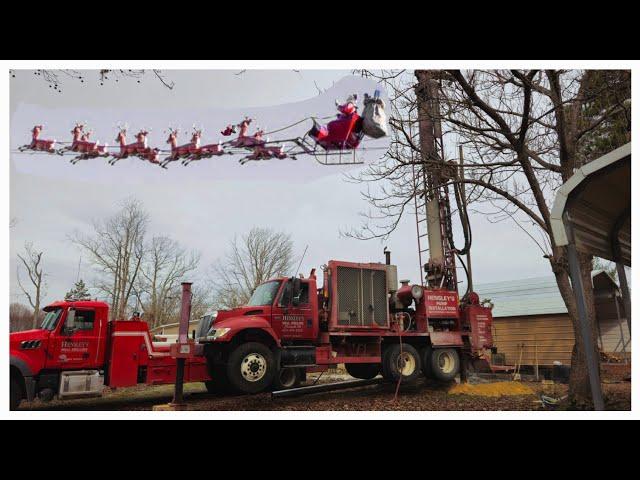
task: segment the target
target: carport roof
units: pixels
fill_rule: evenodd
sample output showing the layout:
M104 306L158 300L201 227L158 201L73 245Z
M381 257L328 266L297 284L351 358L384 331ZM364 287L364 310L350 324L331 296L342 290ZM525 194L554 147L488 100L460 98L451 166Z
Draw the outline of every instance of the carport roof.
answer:
M631 266L631 142L583 166L558 190L551 214L551 226L557 245L568 245L568 236L562 217L566 211L574 233L576 249L612 261L620 261L626 266ZM617 236L620 249L619 260L613 246Z
M475 285L474 289L479 295L481 300L489 298L494 305L492 312L494 318L567 313L567 308L558 289L554 275L548 276L488 283ZM591 274L594 291L610 290L618 288L617 284L605 270L593 270Z

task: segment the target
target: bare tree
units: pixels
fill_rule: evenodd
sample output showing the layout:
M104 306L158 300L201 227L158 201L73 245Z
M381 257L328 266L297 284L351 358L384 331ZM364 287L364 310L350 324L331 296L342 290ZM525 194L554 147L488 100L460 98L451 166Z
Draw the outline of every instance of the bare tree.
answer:
M150 70L140 69L103 69L90 71L89 76L80 70L66 69L53 70L47 69L39 69L31 71L9 70L11 78L16 78L16 74L22 74L31 73L42 80L48 87L57 92L62 93L62 87L65 82L70 81L82 84L90 82L96 82L101 86L111 81L116 83L129 80L135 81L139 84L148 73L165 87L171 90L176 86L174 82L168 79L162 70L154 69Z
M394 230L403 214L411 208L415 198L426 194L414 180L415 168L427 167L440 170L448 185L462 184L470 187L466 194L477 212L487 215L490 221L510 220L528 234L549 261L578 338L577 310L569 278L566 248L556 245L550 225L550 206L556 191L582 164L630 139L630 75L626 72L555 71L460 71L452 70L432 72L416 71L415 77L408 72L362 73L376 76L390 88L392 139L390 149L384 157L353 179L376 184L363 195L377 212L365 215L363 228L346 233L357 238L386 237ZM463 146L465 154L464 168L470 177L461 179L445 158L434 158L423 155L419 140L420 104L435 98L421 98L430 81L436 82L445 144L457 143ZM576 342L573 352L569 395L575 404L584 405L591 401L584 351L581 342ZM594 335L596 326L590 277L591 258L582 254L581 259L584 275L585 297L590 306L589 317ZM597 349L595 342L587 348Z
M259 228L255 227L239 239L237 237L231 242L230 249L226 254L222 261L213 265L212 270L213 282L213 305L219 309L229 309L245 304L249 299L258 285L273 277L286 275L291 272L294 259L293 244L289 234L274 231L268 228Z
M141 268L136 292L145 313L145 318L151 327L164 324L175 317L179 309L181 289L180 285L188 273L192 272L197 268L200 258L200 254L194 251L188 252L175 241L165 236L157 236L152 238L145 249L146 255Z
M211 290L205 286L195 284L192 288L191 311L191 319L195 320L200 318L210 311L212 310L213 300L213 294Z
M94 266L102 275L95 287L111 299L111 319L124 318L131 301L134 297L134 287L137 283L141 268L144 254L144 238L148 222L148 215L139 201L134 198L127 198L121 205L121 209L113 216L104 220L97 220L93 222L93 234L88 235L77 232L70 238L73 242L88 252L90 260Z
M10 332L23 331L33 328L33 310L25 305L17 302L11 303L9 308ZM42 320L43 316L42 312L38 312L38 323Z
M41 298L44 294L44 276L42 262L43 252L35 249L32 243L26 242L24 248L24 253L17 255L27 273L30 285L26 288L22 283L20 277L20 266L17 270L17 283L33 309L32 327L37 329Z

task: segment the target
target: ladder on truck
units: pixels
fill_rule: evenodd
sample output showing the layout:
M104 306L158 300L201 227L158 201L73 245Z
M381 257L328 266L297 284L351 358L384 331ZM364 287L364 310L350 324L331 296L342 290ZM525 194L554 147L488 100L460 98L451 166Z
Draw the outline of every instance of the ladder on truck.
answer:
M444 164L444 147L441 135L434 135L436 156L428 162L416 164L414 152L412 150L412 172L413 192L418 254L420 277L422 286L427 286L428 282L425 276L425 265L429 259L429 228L438 229L444 260L443 264L445 276L449 275L453 280L453 285L457 284L454 252L449 242L449 238L451 226L447 219L451 217L448 187L440 185L439 177L441 168L436 162ZM435 199L439 200L439 206L437 214L437 222L433 222L429 225L428 203Z
M428 257L428 230L427 225L426 202L424 192L425 178L421 168L416 166L413 162L413 151L412 154L412 168L414 199L414 204L416 227L419 268L419 276L422 287L425 287L425 281L424 266ZM426 245L423 249L423 243Z

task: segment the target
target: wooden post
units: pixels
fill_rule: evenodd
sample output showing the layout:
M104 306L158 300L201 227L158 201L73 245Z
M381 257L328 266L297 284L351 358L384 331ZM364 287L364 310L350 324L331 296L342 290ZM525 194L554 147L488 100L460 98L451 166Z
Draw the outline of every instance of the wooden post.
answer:
M534 352L535 358L535 371L536 381L539 381L539 371L538 352L537 337L535 333L534 334L534 348L535 354Z

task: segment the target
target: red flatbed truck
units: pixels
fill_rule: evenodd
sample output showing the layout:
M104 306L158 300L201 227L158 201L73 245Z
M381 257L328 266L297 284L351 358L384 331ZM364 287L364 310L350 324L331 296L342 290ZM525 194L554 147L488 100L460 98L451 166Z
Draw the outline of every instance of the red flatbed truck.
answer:
M461 303L456 291L412 285L405 281L398 285L396 267L390 264L331 261L323 269L323 288L318 288L314 269L308 278L278 278L259 285L246 306L203 317L185 365L184 382L204 382L210 392L257 393L272 388L289 388L298 385L308 371L322 371L338 364L344 364L349 374L355 378L370 379L381 373L387 380L413 381L421 374L440 380L451 380L461 371L461 362L488 365L492 348L491 309L480 305L476 294L467 295ZM11 407L15 409L22 400L100 396L104 387L127 387L142 384L153 385L174 383L176 376L176 344L153 342L146 323L136 316L129 320L109 320L109 305L96 301L54 302L45 308L46 316L40 329L10 334Z

